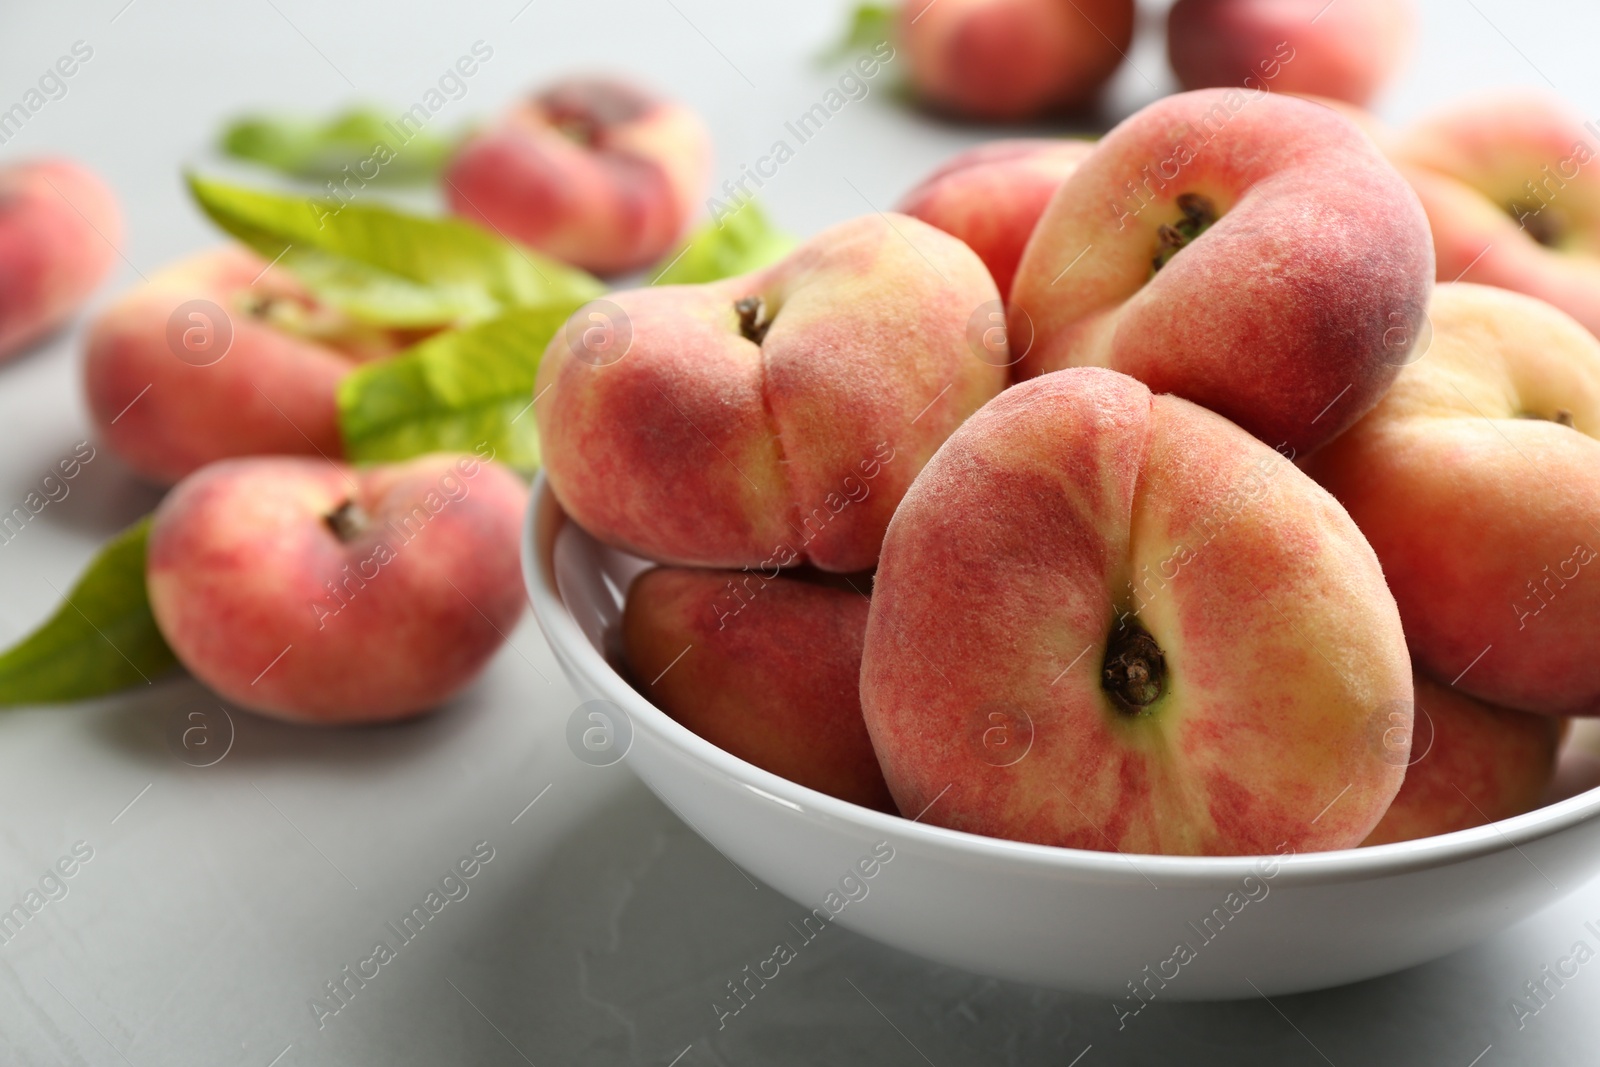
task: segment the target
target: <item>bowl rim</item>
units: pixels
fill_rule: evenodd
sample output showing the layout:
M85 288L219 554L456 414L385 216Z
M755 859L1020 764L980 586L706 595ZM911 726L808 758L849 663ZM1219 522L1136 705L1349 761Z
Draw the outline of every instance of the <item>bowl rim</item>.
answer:
M1028 868L1047 876L1091 878L1136 887L1158 879L1172 887L1232 887L1248 876L1260 877L1270 864L1273 884L1329 884L1386 877L1439 868L1515 848L1544 877L1520 847L1600 816L1600 787L1511 818L1448 834L1388 844L1323 852L1230 856L1181 856L1089 850L1013 841L927 824L856 805L790 781L732 755L693 733L646 699L592 645L563 602L556 583L553 550L559 532L569 519L541 470L532 486L521 546L524 582L535 617L554 651L573 664L604 697L627 713L634 731L643 730L705 769L741 785L762 799L903 844L947 851L959 859ZM548 551L540 546L540 529L548 525Z

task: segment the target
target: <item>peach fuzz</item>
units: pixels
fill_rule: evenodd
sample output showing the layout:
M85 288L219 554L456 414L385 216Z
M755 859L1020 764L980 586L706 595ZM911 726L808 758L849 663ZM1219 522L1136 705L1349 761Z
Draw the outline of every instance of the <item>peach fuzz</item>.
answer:
M308 454L338 457L342 450L337 424L336 391L339 382L357 362L392 355L412 340L409 335L362 326L320 303L291 275L238 246L227 246L186 259L161 271L102 313L91 328L84 371L89 408L101 435L130 468L151 481L169 485L209 462L247 454ZM195 300L210 302L226 319L206 307L179 310Z
M1420 675L1416 679L1414 721L1411 757L1404 782L1386 814L1363 844L1372 845L1416 839L1465 829L1520 815L1539 806L1554 777L1565 720L1493 707Z
M919 219L961 239L979 255L993 277L1002 299L1006 298L1027 240L1055 191L1095 145L1089 141L1040 138L991 141L954 156L902 197L896 210Z
M1411 0L1246 0L1177 0L1169 11L1167 25L1168 55L1179 82L1186 89L1247 86L1251 78L1270 77L1275 91L1320 95L1364 105L1395 75L1412 48L1418 15Z
M562 81L512 107L497 123L466 141L445 171L445 192L451 211L565 261L600 274L615 275L641 269L659 260L685 231L710 176L710 135L694 112L617 79L585 78Z
M1600 153L1600 133L1549 95L1521 92L1465 101L1406 130L1392 153L1417 191L1431 222L1440 281L1464 280L1519 291L1553 304L1600 335Z
M187 670L224 698L279 719L318 724L362 724L410 717L444 702L476 676L515 624L523 607L517 541L526 488L511 471L473 456L436 454L397 464L356 470L315 458L255 458L214 463L179 483L157 508L148 541L147 583L152 610L162 634Z
M861 678L863 714L899 810L954 829L1042 844L1133 853L1251 854L1354 847L1375 827L1401 785L1406 746L1385 747L1385 726L1411 727L1412 681L1399 616L1372 551L1338 503L1285 458L1214 413L1105 369L1080 367L1015 385L968 420L930 462L907 494L888 531L874 587Z
M1011 292L1010 335L1035 339L1016 369L1021 378L1071 366L1103 366L1132 375L1157 392L1178 394L1224 415L1268 443L1306 454L1354 423L1387 389L1418 336L1435 271L1427 221L1410 187L1362 130L1326 106L1264 92L1208 90L1168 97L1138 112L1108 134L1059 188L1028 243Z
M811 239L780 262L755 273L700 286L664 286L621 292L581 309L552 340L539 367L534 400L545 473L565 512L598 539L658 562L734 568L812 564L825 571L852 572L872 567L889 517L916 473L955 427L1006 385L1008 356L971 340L999 297L978 256L958 240L910 217L873 215L836 225Z
M1481 700L1517 710L1555 714L1600 714L1600 535L1595 526L1600 497L1600 342L1568 316L1538 300L1503 290L1463 283L1439 287L1431 306L1432 346L1407 368L1375 410L1306 465L1307 471L1341 500L1378 554L1400 609L1412 653L1425 672Z
M121 215L111 190L88 169L65 159L45 159L0 166L0 358L12 355L60 326L88 297L108 273L123 235Z
M688 729L737 757L794 782L847 801L887 812L895 811L861 716L858 681L869 602L863 593L785 577L766 577L745 572L659 568L641 574L630 587L622 623L622 648L634 682L647 697Z
M911 83L917 96L931 108L964 118L991 121L1017 121L1088 104L1122 61L1131 42L1136 17L1132 0L908 0L900 7L899 34L907 52Z

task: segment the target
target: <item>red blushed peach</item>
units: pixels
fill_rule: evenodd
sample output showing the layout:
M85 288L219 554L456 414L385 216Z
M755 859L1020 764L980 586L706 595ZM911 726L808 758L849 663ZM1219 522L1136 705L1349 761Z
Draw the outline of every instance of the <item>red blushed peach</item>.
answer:
M122 239L122 221L112 191L92 173L69 160L49 159L0 167L0 358L11 355L61 325L103 280L116 257L116 247Z
M1416 679L1414 732L1410 762L1403 785L1385 815L1363 844L1372 845L1415 839L1470 828L1524 813L1538 807L1555 774L1556 760L1565 721L1557 717L1522 713L1482 703L1418 674Z
M1471 696L1516 710L1554 714L1600 714L1600 534L1600 342L1566 314L1528 296L1466 283L1439 287L1431 306L1432 342L1424 356L1407 367L1375 410L1306 465L1307 471L1340 499L1375 548L1401 612L1412 653L1424 670Z
M1600 136L1590 124L1547 95L1519 93L1464 102L1407 130L1392 152L1417 191L1432 226L1440 281L1464 280L1527 293L1556 306L1600 335L1600 161Z
M275 717L307 723L356 724L406 718L436 706L470 683L505 639L522 610L517 543L526 487L511 471L473 456L436 454L394 465L355 469L307 458L258 458L215 463L179 482L155 512L148 545L147 582L153 614L166 640L187 669L224 698Z
M964 118L992 121L1015 121L1086 105L1121 63L1131 42L1135 17L1134 0L907 0L900 9L899 30L908 55L911 82L918 97L933 108Z
M1265 92L1207 90L1164 98L1114 128L1062 184L1029 240L1011 292L1010 336L1035 338L1016 370L1024 377L1070 366L1105 366L1217 411L1268 443L1307 453L1350 426L1382 397L1418 336L1435 271L1427 221L1413 191L1367 136L1331 108Z
M358 361L391 355L413 339L408 335L361 326L318 302L292 277L239 246L229 246L192 257L160 272L102 313L91 328L85 367L85 384L91 413L104 439L138 474L158 483L172 483L209 462L242 455L305 454L339 457L342 450L337 424L336 391L339 382Z
M861 674L863 715L899 810L953 829L1072 848L1177 854L1247 854L1354 847L1374 828L1401 785L1411 718L1411 672L1398 614L1371 549L1339 505L1287 460L1218 415L1100 368L1056 372L1012 387L958 428L912 485L888 530L874 587Z
M600 274L613 275L641 269L659 260L685 231L710 176L710 137L700 119L685 107L658 98L624 82L604 79L576 79L556 84L512 108L499 122L465 142L445 173L445 194L452 211L558 258Z
M905 195L896 209L960 238L979 255L993 277L1002 299L1006 299L1026 242L1056 189L1094 147L1092 141L1041 139L1002 140L986 143L953 157Z
M785 577L770 578L746 572L657 568L638 577L629 590L622 626L623 653L633 678L643 693L685 727L735 756L782 777L837 798L892 813L894 809L861 715L858 682L869 601L863 593Z
M889 517L916 473L956 426L1006 385L1009 356L972 340L999 304L993 281L977 256L957 239L907 216L873 215L840 224L809 240L783 261L753 274L704 285L655 287L619 293L580 309L550 343L539 368L534 402L546 475L565 512L597 538L659 562L722 567L786 566L808 562L825 571L852 572L872 567Z
M1409 0L1218 0L1177 0L1170 9L1167 26L1168 53L1175 73L1184 89L1219 87L1258 87L1267 82L1274 91L1319 95L1365 105L1398 70L1410 50L1415 34L1416 12Z

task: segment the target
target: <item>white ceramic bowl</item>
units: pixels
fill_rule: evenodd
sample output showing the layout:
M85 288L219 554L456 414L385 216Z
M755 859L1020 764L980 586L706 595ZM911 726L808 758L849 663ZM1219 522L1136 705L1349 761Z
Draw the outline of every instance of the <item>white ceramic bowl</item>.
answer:
M535 485L523 545L525 579L535 614L560 664L584 702L569 721L568 739L594 764L622 759L660 799L728 859L793 900L861 934L933 960L998 977L1109 996L1119 1012L1134 1012L1146 997L1205 999L1280 994L1326 987L1393 972L1461 949L1581 887L1600 867L1600 789L1495 824L1415 842L1277 858L1124 855L1017 843L924 825L834 799L756 768L699 738L643 698L611 665L623 596L631 579L649 564L598 543L565 516L542 476Z

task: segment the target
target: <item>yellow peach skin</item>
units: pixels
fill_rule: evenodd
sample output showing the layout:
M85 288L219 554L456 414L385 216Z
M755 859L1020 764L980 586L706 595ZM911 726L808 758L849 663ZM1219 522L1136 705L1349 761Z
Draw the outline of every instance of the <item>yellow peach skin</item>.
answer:
M1432 342L1423 357L1407 367L1378 407L1305 467L1341 501L1374 546L1398 603L1412 652L1424 671L1474 697L1513 709L1554 714L1600 714L1600 527L1600 343L1572 318L1538 300L1508 291L1463 283L1439 287L1431 306Z
M1015 386L967 420L918 477L889 527L875 584L862 669L862 711L899 810L925 813L923 822L999 837L1074 848L1169 854L1250 854L1354 847L1374 828L1401 785L1411 718L1411 673L1397 611L1370 547L1338 504L1282 456L1209 411L1105 369L1085 368L1052 373Z

